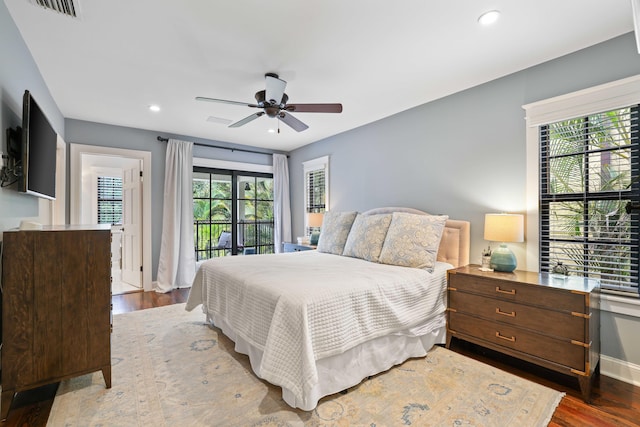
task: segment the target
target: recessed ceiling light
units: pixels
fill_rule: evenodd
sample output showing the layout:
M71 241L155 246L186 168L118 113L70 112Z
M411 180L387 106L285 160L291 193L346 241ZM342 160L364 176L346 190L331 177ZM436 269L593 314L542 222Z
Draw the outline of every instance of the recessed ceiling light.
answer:
M158 112L160 111L160 107L159 106L154 104L155 105L151 105L148 107L150 111L154 112Z
M496 22L498 19L500 15L500 11L496 10L493 10L486 12L483 14L478 18L478 22L482 25L487 26L492 24Z
M269 133L276 133L276 130L271 128L266 131Z

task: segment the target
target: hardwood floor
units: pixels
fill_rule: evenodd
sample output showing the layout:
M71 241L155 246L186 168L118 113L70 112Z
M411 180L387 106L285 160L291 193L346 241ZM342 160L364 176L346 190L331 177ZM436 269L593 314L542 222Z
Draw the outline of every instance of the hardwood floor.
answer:
M557 409L549 425L553 427L564 426L640 426L640 388L602 375L596 378L593 390L593 398L591 404L584 403L580 397L577 380L491 351L474 345L454 340L451 347L452 350L504 370L563 392L567 394ZM8 418L0 427L45 427L58 384L54 384L18 394L15 399ZM112 296L113 312L115 314L185 302L188 295L188 289L181 289L165 294L150 292L141 292Z
M592 390L592 400L590 404L586 404L582 399L577 379L507 356L479 346L454 339L450 349L503 370L562 392L567 393L556 410L549 426L553 427L568 426L640 426L640 387L602 375L596 375Z

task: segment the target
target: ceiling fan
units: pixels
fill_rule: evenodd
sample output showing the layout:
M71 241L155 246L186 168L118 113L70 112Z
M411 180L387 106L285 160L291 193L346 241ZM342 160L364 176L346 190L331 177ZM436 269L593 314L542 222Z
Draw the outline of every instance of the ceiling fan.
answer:
M284 92L287 82L279 78L277 74L271 73L265 75L265 90L258 91L255 95L256 103L249 103L219 99L204 97L196 97L196 100L247 106L253 108L258 108L262 110L236 122L229 125L229 127L240 127L266 114L268 117L277 118L298 132L306 130L309 126L304 123L289 113L298 112L342 113L342 104L337 103L307 104L288 104L288 95Z

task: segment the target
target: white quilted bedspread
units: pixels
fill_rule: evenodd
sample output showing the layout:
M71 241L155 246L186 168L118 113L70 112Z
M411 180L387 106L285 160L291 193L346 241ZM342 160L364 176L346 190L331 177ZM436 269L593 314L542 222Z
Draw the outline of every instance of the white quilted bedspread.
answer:
M373 338L408 329L445 310L446 267L436 268L433 274L424 270L373 263L354 258L309 251L270 255L222 257L205 262L196 274L186 307L190 311L202 303L204 312L224 317L236 334L263 352L259 375L265 380L289 389L297 396L303 396L317 381L316 360L337 354Z

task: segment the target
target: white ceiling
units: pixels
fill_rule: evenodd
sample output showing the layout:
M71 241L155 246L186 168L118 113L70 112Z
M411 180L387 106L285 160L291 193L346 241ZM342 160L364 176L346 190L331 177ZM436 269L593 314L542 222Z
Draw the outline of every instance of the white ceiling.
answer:
M36 6L29 0L4 0L54 98L64 117L216 140L286 151L334 135L634 30L630 0L438 0L302 0L75 0L81 12L78 20ZM277 126L277 120L264 116L238 129L206 121L209 116L237 121L257 111L248 107L195 101L196 95L251 103L255 92L264 89L264 73L273 71L288 83L286 90L291 103L343 103L342 114L298 113L293 115L310 126L300 134L282 123L280 134L269 134L266 130ZM500 20L492 27L482 27L476 22L480 14L495 8L502 12ZM160 104L161 112L153 113L147 109L150 104Z

